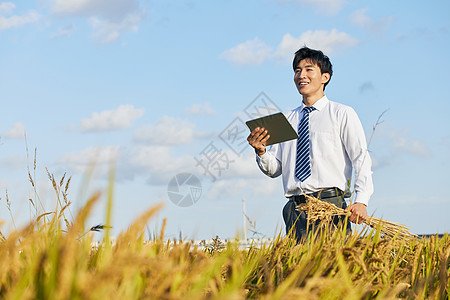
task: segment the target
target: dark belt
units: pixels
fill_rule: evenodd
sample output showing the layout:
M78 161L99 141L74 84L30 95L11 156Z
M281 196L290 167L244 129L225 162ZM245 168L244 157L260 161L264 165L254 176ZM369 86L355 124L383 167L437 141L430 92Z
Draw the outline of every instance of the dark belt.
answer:
M317 192L301 195L295 195L291 197L288 198L291 199L298 204L301 203L305 203L306 201L306 195L309 196L315 197L321 199L332 198L336 197L343 196L345 197L344 192L338 188L326 188L328 189L323 189Z

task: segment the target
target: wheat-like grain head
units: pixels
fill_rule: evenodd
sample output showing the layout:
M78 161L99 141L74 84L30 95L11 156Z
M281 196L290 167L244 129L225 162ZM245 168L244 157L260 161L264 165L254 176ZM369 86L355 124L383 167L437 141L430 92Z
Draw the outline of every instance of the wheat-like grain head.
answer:
M297 206L296 209L307 212L307 218L309 223L311 223L320 220L327 223L331 222L333 216L344 215L350 215L350 212L346 213L344 209L338 207L331 203L320 200L317 198L306 195L306 202ZM418 235L411 233L406 225L381 219L369 216L362 222L375 229L379 228L381 233L388 237L392 238L396 236L401 239L415 238Z

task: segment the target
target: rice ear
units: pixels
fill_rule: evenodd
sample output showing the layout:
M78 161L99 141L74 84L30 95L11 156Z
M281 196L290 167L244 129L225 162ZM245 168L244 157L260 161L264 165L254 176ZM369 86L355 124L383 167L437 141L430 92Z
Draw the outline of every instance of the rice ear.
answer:
M296 210L301 211L306 211L308 222L313 222L320 220L323 222L331 222L333 216L342 215L350 215L350 212L345 212L345 210L334 205L334 204L320 200L317 198L306 195L306 202L301 204L296 207ZM381 233L385 236L391 238L397 237L401 239L408 239L417 237L417 235L410 232L408 226L402 224L381 219L369 216L362 222L371 227L377 229L379 228Z

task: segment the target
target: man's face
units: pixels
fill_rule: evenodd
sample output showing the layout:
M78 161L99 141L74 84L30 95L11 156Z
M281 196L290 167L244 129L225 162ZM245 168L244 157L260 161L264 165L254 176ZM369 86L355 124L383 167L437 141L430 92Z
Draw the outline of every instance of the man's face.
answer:
M328 81L330 77L328 73L323 73L322 75L320 68L315 64L313 64L309 59L305 59L300 61L295 71L294 77L294 81L298 90L301 95L308 97L317 97L321 98L323 95L324 84Z

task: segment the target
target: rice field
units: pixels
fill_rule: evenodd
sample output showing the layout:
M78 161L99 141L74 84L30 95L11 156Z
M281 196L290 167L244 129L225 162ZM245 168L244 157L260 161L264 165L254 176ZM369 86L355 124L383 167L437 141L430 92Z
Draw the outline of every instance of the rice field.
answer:
M78 214L66 230L62 230L65 222L60 211L50 219L41 218L3 238L0 244L0 298L5 299L232 299L287 299L303 297L307 299L386 299L398 297L412 299L447 299L450 285L449 274L450 241L448 235L438 238L399 240L382 238L376 230L359 235L346 236L339 229L329 233L326 228L313 234L303 243L295 244L291 238L279 236L270 244L242 250L233 241L225 245L217 238L214 244L203 247L191 247L190 241L164 240L163 231L151 241L144 241L145 224L159 210L159 206L150 208L111 243L106 231L104 240L98 247L92 248L92 234L84 226L84 222L99 195L94 195Z
M341 229L329 231L328 226L314 232L302 243L296 244L292 238L279 235L267 244L241 249L237 241L224 243L218 236L212 242L194 246L190 241L164 239L164 222L160 233L149 241L144 239L146 223L161 209L160 205L149 208L111 243L108 224L86 229L85 222L95 203L99 201L100 194L94 194L73 218L69 210L70 202L65 198L68 182L64 190L64 179L58 183L49 175L60 198L55 211L37 216L26 226L0 237L0 299L300 299L448 299L450 284L450 240L448 234L426 238L401 238L397 236L385 238L380 228L370 229L348 236ZM104 240L93 248L93 231L103 230ZM108 192L107 212L109 216L112 202L112 187Z

